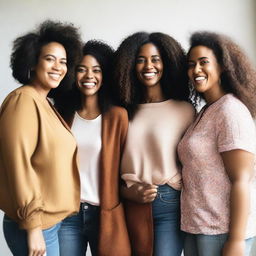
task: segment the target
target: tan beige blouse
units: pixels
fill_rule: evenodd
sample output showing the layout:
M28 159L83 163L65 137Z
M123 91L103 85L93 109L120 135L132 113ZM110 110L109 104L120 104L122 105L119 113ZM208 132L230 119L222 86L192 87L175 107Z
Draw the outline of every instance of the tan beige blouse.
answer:
M48 102L40 96L32 86L22 86L9 94L3 103L0 110L0 208L11 218L18 222L21 228L27 229L36 227L47 228L55 224L75 212L79 210L80 194L79 177L77 168L76 157L76 153L77 149L75 140L69 129Z

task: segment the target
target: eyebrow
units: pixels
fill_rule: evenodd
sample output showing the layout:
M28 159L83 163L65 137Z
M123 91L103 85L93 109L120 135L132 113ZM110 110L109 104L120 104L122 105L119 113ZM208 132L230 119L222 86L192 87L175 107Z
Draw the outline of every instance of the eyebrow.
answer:
M78 64L77 67L82 67L86 68L86 66L81 64ZM101 68L101 66L100 65L91 66L94 68L96 67Z
M208 57L201 57L199 58L197 59L199 60L208 59ZM188 62L193 62L195 60L189 59Z
M200 60L207 58L205 59L208 59L208 57L207 57L201 57L197 59Z
M159 57L160 59L160 56L158 55L153 55L150 57ZM136 58L145 58L145 56L139 56Z
M56 59L56 56L52 54L47 54L43 56L46 57L50 56ZM60 59L67 60L67 58L65 57L63 57Z

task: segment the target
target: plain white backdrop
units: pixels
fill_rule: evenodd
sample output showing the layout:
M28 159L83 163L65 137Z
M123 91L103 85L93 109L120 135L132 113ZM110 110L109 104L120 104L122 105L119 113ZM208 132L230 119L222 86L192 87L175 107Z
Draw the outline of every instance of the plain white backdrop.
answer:
M13 40L17 37L35 28L35 26L46 19L50 19L71 22L79 27L84 41L92 39L102 39L116 48L123 39L132 33L139 31L155 32L157 31L167 33L176 38L186 50L188 46L188 39L191 33L197 30L207 30L225 33L230 36L240 44L255 65L256 63L256 0L250 0L147 0L61 0L0 0L0 89L0 103L9 92L19 86L12 78L9 66L9 59ZM2 228L0 228L0 256L10 256L2 234ZM0 211L0 221L2 224L2 214ZM256 256L256 247L253 253Z

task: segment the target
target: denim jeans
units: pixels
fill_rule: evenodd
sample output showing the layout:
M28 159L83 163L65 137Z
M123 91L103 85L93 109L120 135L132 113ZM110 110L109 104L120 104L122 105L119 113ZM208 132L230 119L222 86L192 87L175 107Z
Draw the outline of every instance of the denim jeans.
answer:
M228 237L228 234L213 235L193 234L186 233L185 235L184 256L221 256L221 252ZM244 240L246 241L246 245L245 252L245 256L249 256L255 237Z
M167 185L162 185L158 187L158 191L157 196L152 204L153 215L154 231L154 256L180 256L182 252L183 246L183 242L184 236L182 231L180 231L180 192Z
M3 221L3 230L5 238L6 241L9 248L14 256L24 256L28 255L27 231L19 228L18 224L7 216L5 214ZM47 256L59 256L59 250L58 231L60 227L60 223L57 224L47 229L43 230L43 235L45 240L46 246Z
M62 223L59 232L60 254L62 256L84 256L86 252L88 243L89 243L92 255L97 255L98 247L99 220L99 206L94 206L87 203L81 203L79 213L70 217L66 218Z

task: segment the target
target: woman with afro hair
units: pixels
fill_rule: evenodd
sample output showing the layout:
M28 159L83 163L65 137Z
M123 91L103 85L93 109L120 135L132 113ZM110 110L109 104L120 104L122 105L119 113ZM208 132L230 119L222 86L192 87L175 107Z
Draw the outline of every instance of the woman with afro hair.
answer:
M79 170L81 187L80 204L80 209L79 213L63 220L59 233L61 256L84 256L86 253L88 242L93 256L110 256L114 255L131 256L130 245L123 209L119 196L119 176L120 160L122 155L128 127L128 117L126 109L111 105L111 84L112 64L114 52L112 48L102 41L92 40L86 43L83 48L83 56L76 68L76 82L73 86L72 90L67 92L60 98L56 100L56 107L69 125L77 141L78 146L79 164Z
M46 252L48 256L59 256L58 230L63 219L79 210L79 179L76 161L76 142L67 125L54 108L47 97L55 97L61 91L66 90L72 79L72 71L80 57L80 36L77 29L72 25L59 22L45 21L34 31L18 38L14 42L11 58L11 65L13 76L22 86L10 93L3 102L0 111L0 209L4 211L3 230L6 241L13 255L18 256L43 256Z
M123 41L116 52L114 74L116 98L121 105L127 108L129 115L129 126L127 138L121 165L121 176L123 183L121 190L122 194L125 199L125 210L128 230L134 255L180 256L183 248L183 238L180 228L180 192L182 185L179 162L177 158L176 147L186 129L193 120L194 114L194 107L189 102L189 91L187 83L186 66L186 59L183 49L177 41L168 35L161 33L153 33L139 32L130 36Z
M189 128L178 146L178 152L182 165L183 187L181 201L181 229L186 232L185 241L185 256L248 256L256 233L256 220L255 157L256 137L253 119L256 115L256 72L240 48L230 39L226 36L210 32L195 32L190 39L191 46L188 52L188 74L194 93L194 98L204 99L206 104L202 109L194 122Z

